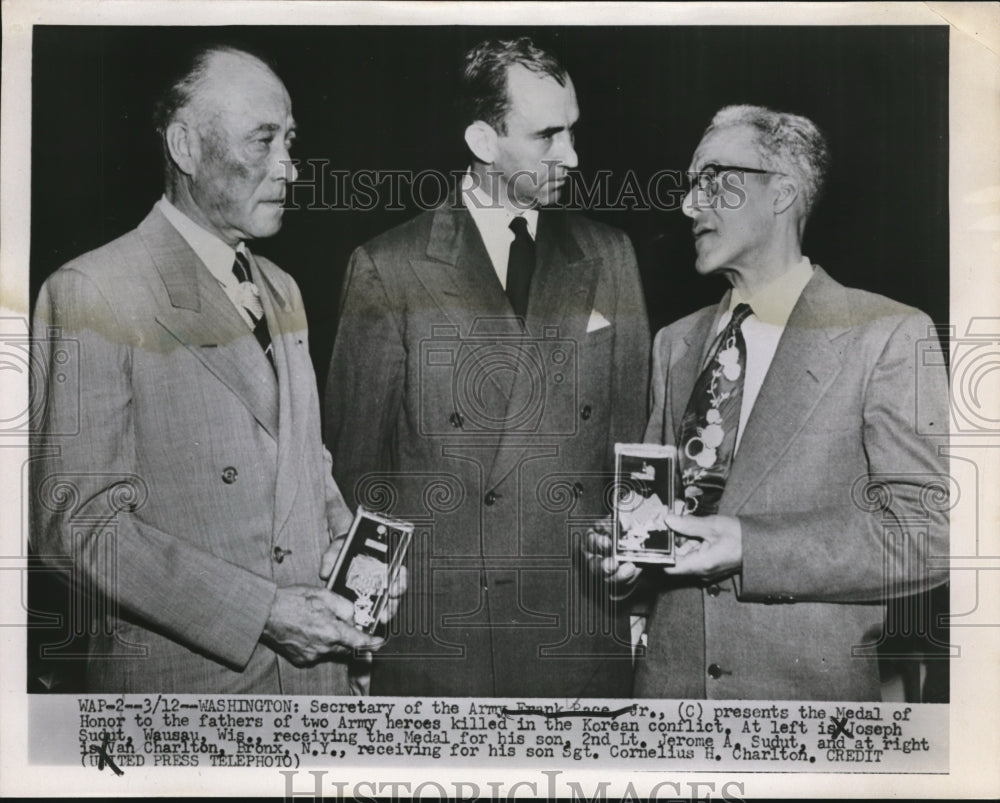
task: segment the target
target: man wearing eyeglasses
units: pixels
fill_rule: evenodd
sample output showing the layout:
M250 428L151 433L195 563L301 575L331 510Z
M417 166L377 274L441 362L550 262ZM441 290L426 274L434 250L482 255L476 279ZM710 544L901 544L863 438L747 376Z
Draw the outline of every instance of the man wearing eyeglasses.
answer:
M646 656L637 663L634 694L644 697L703 698L879 700L880 686L874 646L882 627L886 600L943 583L945 573L926 559L947 554L947 477L939 446L947 440L947 385L943 358L923 366L917 383L917 342L928 338L929 318L919 311L865 291L845 288L801 253L803 230L822 187L829 156L822 134L809 119L753 106L733 106L718 111L694 153L683 211L692 220L699 274L723 273L732 286L719 304L691 314L660 331L654 343L651 388L653 404L645 441L678 447L678 496L685 514L663 517L678 537L676 565L642 572L657 592L648 624ZM616 585L634 581L641 569L606 557L608 539L591 533L592 564Z

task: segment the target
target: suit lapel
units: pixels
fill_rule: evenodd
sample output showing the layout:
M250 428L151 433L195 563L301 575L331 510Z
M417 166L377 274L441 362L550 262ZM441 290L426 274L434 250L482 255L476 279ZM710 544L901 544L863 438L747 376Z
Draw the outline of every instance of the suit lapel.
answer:
M421 338L441 337L445 342L463 341L471 348L458 359L480 360L495 354L495 348L475 349L477 339L493 342L498 339L516 344L521 340L521 332L515 320L507 297L493 267L475 224L467 210L454 205L440 207L434 214L427 250L427 259L412 260L411 264L421 284L434 301L440 315L430 316L435 331L419 332ZM481 374L499 397L494 403L499 409L490 411L493 417L501 417L510 397L513 381L510 372L492 370L488 364L481 362ZM449 323L440 327L441 316Z
M440 207L434 214L426 255L427 259L411 261L413 268L422 285L432 297L447 320L458 329L458 334L464 336L493 327L488 323L491 319L508 318L511 313L509 303L490 260L477 229L469 213L463 207Z
M251 267L254 280L260 290L260 296L272 341L278 388L277 438L278 444L273 534L278 539L291 513L300 487L295 480L302 475L292 464L300 459L307 451L303 441L309 430L303 423L310 413L304 406L314 398L306 392L305 382L314 382L306 338L307 327L304 312L298 315L260 261L251 257ZM302 376L303 365L309 376L308 380ZM274 377L275 372L267 365L268 372Z
M790 315L759 394L747 422L721 503L721 513L737 513L762 480L785 454L793 440L840 372L843 358L835 340L850 328L851 310L842 288L818 266Z
M240 399L269 434L277 438L278 414L277 390L273 373L255 338L223 290L187 243L159 211L155 209L139 226L139 233L165 286L171 305L156 316L157 321Z
M577 361L587 334L586 329L592 309L600 258L587 258L569 231L565 214L554 210L542 210L539 214L536 251L536 266L532 281L526 319L526 331L520 347L531 350L523 355L527 358L542 358L541 370L547 372L552 368L545 362L552 349L547 340L567 340L575 345ZM489 477L490 485L498 484L523 460L528 449L523 443L525 433L533 431L530 425L513 427L504 430ZM507 373L513 380L507 407L507 420L511 421L517 413L534 409L537 405L538 377L528 370ZM549 413L543 399L540 410L542 417ZM548 374L542 382L553 381Z
M596 288L595 276L600 260L596 258L587 259L569 231L564 213L553 210L541 210L538 218L536 268L531 287L526 323L529 334L535 338L547 337L546 328L558 327L558 336L563 339L570 338L579 343L583 342ZM570 315L584 311L587 315Z

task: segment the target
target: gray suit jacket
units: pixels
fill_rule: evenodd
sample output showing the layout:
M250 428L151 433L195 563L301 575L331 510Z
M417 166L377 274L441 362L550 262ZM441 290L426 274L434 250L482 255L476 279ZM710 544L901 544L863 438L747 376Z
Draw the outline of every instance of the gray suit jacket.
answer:
M946 580L944 568L926 566L927 557L948 554L948 473L940 447L948 442L948 389L943 360L918 361L918 346L939 350L926 315L880 296L841 286L818 267L792 313L743 434L718 512L740 518L744 561L740 575L720 583L663 582L648 627L649 651L637 669L635 693L642 697L703 698L877 700L880 695L874 644L881 632L885 599L931 587ZM703 309L659 331L654 344L653 409L645 435L648 442L676 444L683 414L713 335L722 306Z
M95 610L88 673L91 692L346 693L345 667L331 662L300 670L257 643L278 586L319 583L320 558L332 535L347 530L351 517L332 479L329 456L321 445L317 391L308 349L306 321L299 291L289 275L259 256L252 267L273 340L277 374L223 290L170 223L155 208L136 230L63 266L43 286L35 311L36 362L45 369L35 388L43 395L34 446L31 538L36 552L52 557L71 555L76 580L90 585ZM79 388L64 378L79 373ZM79 363L64 364L66 353Z
M626 610L611 603L578 566L579 539L589 523L607 513L614 442L639 439L645 418L649 331L633 248L623 233L564 212L542 209L538 224L537 263L523 335L467 209L445 205L388 232L355 251L349 265L326 397L326 441L337 458L335 476L349 498L418 523L409 561L409 587L386 647L375 656L372 693L474 696L628 696L631 670Z

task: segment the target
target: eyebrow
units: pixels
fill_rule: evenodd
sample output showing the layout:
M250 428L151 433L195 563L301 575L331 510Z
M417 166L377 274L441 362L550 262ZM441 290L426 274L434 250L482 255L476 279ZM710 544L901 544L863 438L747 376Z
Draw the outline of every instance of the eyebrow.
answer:
M249 134L251 137L261 133L275 133L280 131L281 127L279 124L271 123L263 123L254 128ZM293 121L288 128L288 134L294 135L297 131L297 124Z
M685 172L692 173L703 173L709 168L716 168L724 165L718 161L713 159L713 160L704 161L701 166L695 169L690 169Z
M541 137L546 137L554 135L562 131L572 129L573 126L552 126L536 132L534 136Z

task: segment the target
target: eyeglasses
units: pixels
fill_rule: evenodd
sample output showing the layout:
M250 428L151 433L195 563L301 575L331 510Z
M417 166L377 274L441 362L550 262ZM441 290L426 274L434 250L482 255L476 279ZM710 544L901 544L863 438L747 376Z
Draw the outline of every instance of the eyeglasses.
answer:
M704 166L701 171L687 172L688 192L692 192L696 188L706 194L709 198L713 198L718 194L720 189L719 178L721 174L729 172L760 174L785 175L781 172L749 167L711 163Z

